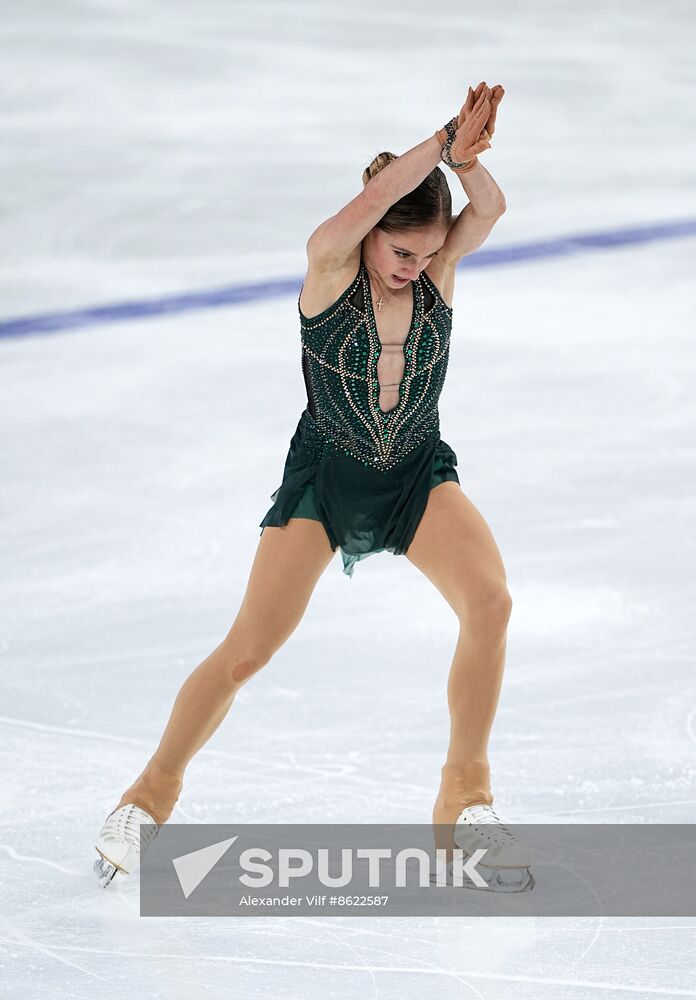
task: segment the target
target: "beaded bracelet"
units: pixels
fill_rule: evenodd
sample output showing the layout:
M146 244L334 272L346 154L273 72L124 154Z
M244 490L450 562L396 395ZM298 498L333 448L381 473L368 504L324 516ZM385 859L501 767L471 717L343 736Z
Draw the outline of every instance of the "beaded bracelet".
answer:
M477 156L474 156L468 160L458 163L451 160L450 150L455 137L458 126L458 116L454 116L442 129L436 131L435 135L442 144L441 159L452 169L459 173L465 173L474 168L478 162ZM445 132L447 138L443 144L442 132Z
M460 162L456 162L451 159L450 151L455 138L458 126L458 116L454 116L444 127L447 134L447 138L442 147L440 157L450 168L465 168L469 169L472 164L472 159Z
M464 161L467 165L462 168L458 168L454 167L450 168L459 175L467 172L471 170L478 164L478 159L476 155L469 161Z

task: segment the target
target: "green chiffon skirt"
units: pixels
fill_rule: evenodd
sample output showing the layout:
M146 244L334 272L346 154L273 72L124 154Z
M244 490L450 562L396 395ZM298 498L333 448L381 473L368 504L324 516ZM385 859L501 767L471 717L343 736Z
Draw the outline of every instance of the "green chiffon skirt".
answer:
M316 423L306 408L302 414L290 443L281 484L271 496L273 504L260 524L262 534L266 526L283 527L292 517L307 518L323 523L333 551L340 547L344 573L352 578L355 562L385 550L397 555L405 553L413 538L426 506L430 490L444 481L459 481L456 455L450 446L439 437L428 441L414 449L398 464L385 472L365 465L341 451L324 454Z

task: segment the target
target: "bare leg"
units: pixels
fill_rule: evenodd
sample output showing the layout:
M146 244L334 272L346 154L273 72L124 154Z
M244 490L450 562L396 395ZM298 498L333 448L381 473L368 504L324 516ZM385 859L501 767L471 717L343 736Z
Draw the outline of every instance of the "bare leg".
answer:
M286 527L266 527L260 538L245 594L237 616L227 636L187 678L176 697L170 717L158 746L144 770L122 796L117 806L133 803L144 809L161 824L169 818L182 789L185 769L192 757L210 738L224 719L240 687L267 663L293 632L301 620L317 581L334 556L322 523L304 518L291 518Z
M431 490L428 505L406 556L435 584L459 618L459 636L448 678L447 694L450 717L450 737L446 761L442 768L440 789L433 810L433 824L443 825L436 833L436 846L452 849L454 825L463 808L476 803L492 804L488 744L501 689L505 660L507 627L512 607L501 556L488 525L457 483L445 482Z

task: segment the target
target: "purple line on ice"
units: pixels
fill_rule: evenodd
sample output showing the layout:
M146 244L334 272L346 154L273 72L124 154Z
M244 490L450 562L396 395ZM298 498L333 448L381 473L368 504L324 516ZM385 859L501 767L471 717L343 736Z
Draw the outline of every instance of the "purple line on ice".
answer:
M279 297L299 294L303 278L288 278L198 291L143 300L136 300L66 311L37 314L0 321L0 338L10 338L33 334L42 334L146 317L223 307ZM696 218L678 221L643 225L509 245L492 249L482 249L462 259L458 268L486 267L551 257L560 257L589 251L696 235Z

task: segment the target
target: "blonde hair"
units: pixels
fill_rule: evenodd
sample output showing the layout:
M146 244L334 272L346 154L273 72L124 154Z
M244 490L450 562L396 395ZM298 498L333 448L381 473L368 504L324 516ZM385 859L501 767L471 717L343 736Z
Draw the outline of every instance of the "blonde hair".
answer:
M397 155L387 151L378 154L371 162L367 168L363 171L362 178L363 186L366 186L370 179L378 173L391 162L398 158Z

